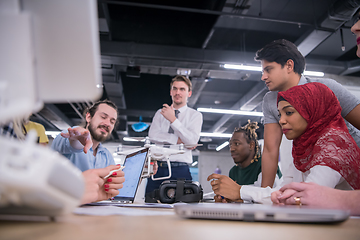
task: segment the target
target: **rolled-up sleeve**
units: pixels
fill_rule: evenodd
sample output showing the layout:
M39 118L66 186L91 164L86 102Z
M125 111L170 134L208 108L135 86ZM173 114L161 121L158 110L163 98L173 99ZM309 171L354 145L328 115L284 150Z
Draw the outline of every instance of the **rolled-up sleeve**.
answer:
M171 125L171 126L174 130L175 135L176 135L181 139L184 144L195 144L199 141L201 129L202 127L203 118L201 113L196 111L192 116L190 121L191 125L190 123L186 128L177 118Z

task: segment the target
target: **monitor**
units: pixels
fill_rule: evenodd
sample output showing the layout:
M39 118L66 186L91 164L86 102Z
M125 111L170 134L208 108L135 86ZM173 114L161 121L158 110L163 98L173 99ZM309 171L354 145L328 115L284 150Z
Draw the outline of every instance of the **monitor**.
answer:
M102 93L101 65L97 10L97 1L91 0L22 0L18 1L6 0L0 0L0 7L0 53L0 109L0 124L15 118L26 117L32 112L40 110L43 103L54 103L98 100Z
M13 119L26 118L33 112L40 110L44 103L57 103L71 101L90 101L100 99L102 92L102 87L97 9L97 0L0 0L0 124L5 124ZM82 173L64 157L36 144L30 139L35 139L30 131L25 142L0 136L0 166L1 201L0 214L26 214L55 216L70 212L79 204L84 188L84 183ZM15 181L11 177L15 177L19 180Z

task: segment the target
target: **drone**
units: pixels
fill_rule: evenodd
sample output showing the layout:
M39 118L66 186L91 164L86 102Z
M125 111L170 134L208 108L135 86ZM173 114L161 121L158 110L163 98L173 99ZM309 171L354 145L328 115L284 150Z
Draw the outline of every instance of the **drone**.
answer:
M144 141L144 147L130 149L130 150L123 151L123 146L120 144L116 152L119 155L127 155L138 151L145 148L149 148L147 159L147 163L142 173L142 178L147 178L151 177L153 181L158 180L162 180L171 178L172 174L170 160L171 155L181 154L185 153L184 144L178 144L178 148L170 148L170 146L175 146L177 145L160 144L162 145L151 144L149 136L144 138L133 138L134 140L139 141ZM165 158L167 163L169 174L168 176L155 178L152 170L154 161L164 160Z

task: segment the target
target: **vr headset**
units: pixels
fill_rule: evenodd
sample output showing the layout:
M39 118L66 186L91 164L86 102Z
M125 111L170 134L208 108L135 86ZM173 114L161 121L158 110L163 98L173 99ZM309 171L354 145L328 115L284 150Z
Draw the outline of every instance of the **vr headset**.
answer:
M199 182L194 182L190 180L179 179L177 180L167 180L161 183L159 189L153 191L145 195L145 202L151 203L155 203L159 201L162 203L166 203L169 204L177 202L183 202L187 203L198 202L203 199L203 190Z

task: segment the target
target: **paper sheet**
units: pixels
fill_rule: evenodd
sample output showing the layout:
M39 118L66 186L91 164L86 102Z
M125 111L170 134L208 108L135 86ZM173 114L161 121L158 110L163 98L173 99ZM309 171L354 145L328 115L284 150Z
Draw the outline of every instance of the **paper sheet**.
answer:
M170 209L174 208L174 204L170 204L154 203L134 203L128 204L122 203L118 203L114 201L110 201L107 200L105 201L96 202L88 204L84 205L86 206L109 206L126 207L145 208L170 208Z
M176 213L173 211L159 211L146 209L136 208L130 208L111 206L82 206L84 207L79 207L74 210L73 214L86 215L104 216L115 215L137 216L146 216L165 215L173 215Z

